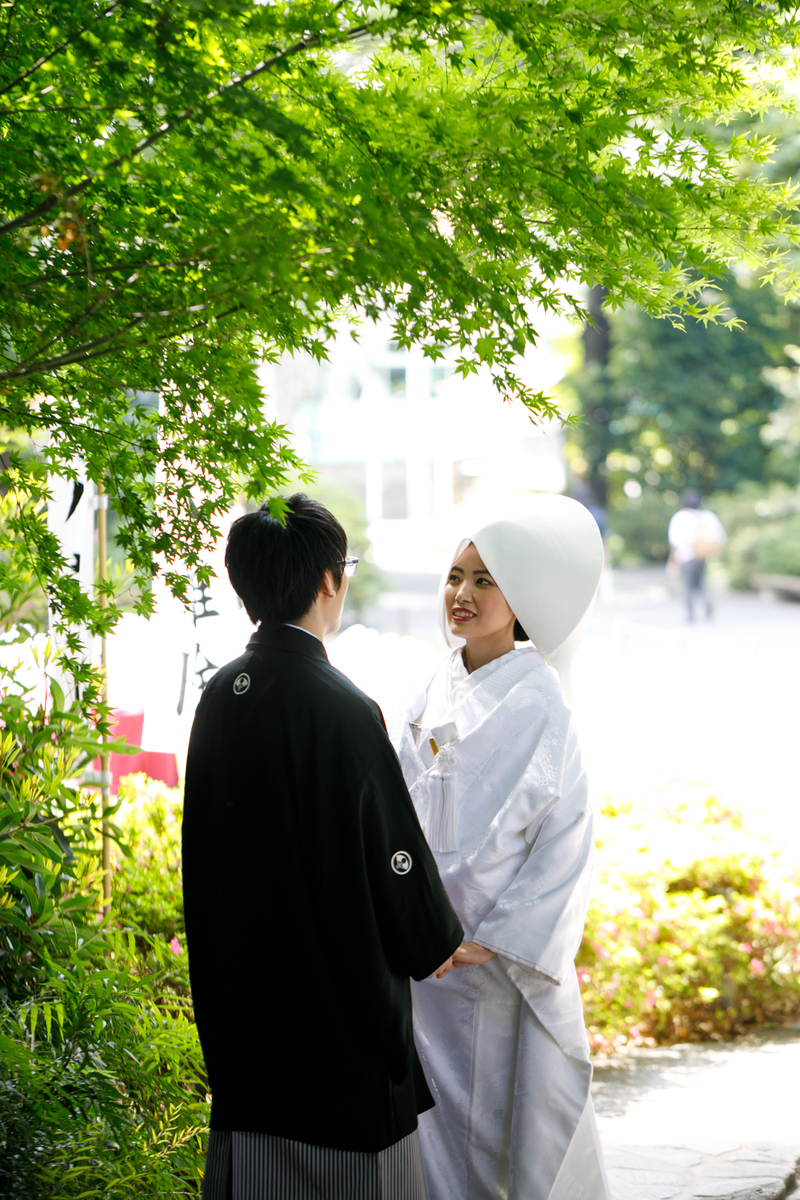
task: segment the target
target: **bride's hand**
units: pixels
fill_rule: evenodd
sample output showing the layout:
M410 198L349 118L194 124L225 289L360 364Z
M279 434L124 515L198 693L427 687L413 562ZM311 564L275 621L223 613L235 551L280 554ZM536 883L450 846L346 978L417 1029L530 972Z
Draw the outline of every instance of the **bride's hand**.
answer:
M494 957L496 952L489 950L475 942L469 941L461 944L453 954L453 964L455 968L467 966L484 964Z

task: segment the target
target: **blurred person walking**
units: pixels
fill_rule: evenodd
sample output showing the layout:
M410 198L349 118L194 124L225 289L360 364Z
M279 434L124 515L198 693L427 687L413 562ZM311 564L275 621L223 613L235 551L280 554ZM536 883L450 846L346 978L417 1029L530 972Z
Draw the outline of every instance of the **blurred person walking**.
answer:
M701 507L702 499L698 490L687 489L682 496L682 506L671 518L668 529L668 539L672 552L670 558L679 568L684 585L687 619L692 623L695 619L695 600L703 602L706 618L711 618L713 611L711 599L705 585L705 576L707 561L719 553L727 540L723 527L716 513Z
M397 724L394 735L405 777L466 939L453 956L453 970L412 985L416 1043L437 1106L420 1119L420 1138L430 1200L548 1200L572 1196L587 1200L610 1200L590 1091L592 1072L574 958L582 938L594 849L591 805L567 693L571 659L582 637L601 574L604 551L595 518L579 502L562 496L538 495L519 513L484 526L460 544L444 577L439 601L444 635L454 649Z
M233 522L225 559L231 582L257 629L243 656L219 670L203 693L195 716L187 763L183 833L184 902L192 997L213 1100L202 1200L427 1200L416 1131L418 1114L434 1105L414 1049L409 976L419 979L448 968L463 935L420 827L378 706L329 664L322 638L338 629L349 576L355 568L342 527L322 505L299 494L285 500L285 523L272 517L268 505Z

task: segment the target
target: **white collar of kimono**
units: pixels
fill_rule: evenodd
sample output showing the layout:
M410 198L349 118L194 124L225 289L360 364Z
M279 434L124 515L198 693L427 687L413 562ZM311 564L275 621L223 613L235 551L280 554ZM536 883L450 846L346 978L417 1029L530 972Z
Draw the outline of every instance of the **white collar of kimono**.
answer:
M492 521L472 531L460 541L440 585L439 609L446 641L451 647L465 644L449 631L444 610L444 588L451 566L471 541L533 644L559 672L565 691L569 692L569 667L584 633L602 571L604 555L600 532L591 513L580 503L564 496L541 494L529 496L514 516Z
M502 667L512 661L512 657L517 655L516 649L493 660L472 672L468 672L460 652L452 654L448 664L448 687L454 699L461 694L465 693L486 682Z

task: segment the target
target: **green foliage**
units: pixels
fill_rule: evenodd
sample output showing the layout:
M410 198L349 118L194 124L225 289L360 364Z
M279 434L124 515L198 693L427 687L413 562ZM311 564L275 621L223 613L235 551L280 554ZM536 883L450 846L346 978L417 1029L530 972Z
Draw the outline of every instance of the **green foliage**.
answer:
M800 575L800 491L780 484L765 487L751 484L742 486L734 493L714 497L713 504L729 535L724 557L732 587L750 589L753 573Z
M169 1008L159 1001L161 982L158 972L138 976L139 958L131 936L106 934L103 957L85 966L74 956L26 1002L0 1007L0 1191L11 1200L39 1200L44 1195L64 1200L81 1197L120 1197L197 1195L208 1114L202 1058L190 1012L173 1001Z
M793 364L790 345L800 339L800 308L785 304L771 287L759 287L751 277L730 275L716 281L714 295L733 327L689 321L683 327L652 319L643 311L628 308L608 315L612 348L607 365L590 363L570 380L585 420L575 428L574 437L597 492L619 505L626 480L633 479L646 491L677 492L690 485L704 492L731 491L744 480L762 481L776 457L764 435L784 400L776 378Z
M675 493L646 489L640 498L629 500L624 497L607 509L609 533L606 538L614 565L628 565L643 560L662 561L667 559L669 552L667 533L670 518L679 507L679 501Z
M51 665L51 651L46 647L41 655L33 650L33 658L41 663L46 694L21 682L18 669L0 665L0 826L0 991L14 1000L28 992L51 961L75 954L80 958L87 954L97 935L97 882L90 864L95 861L99 822L103 819L96 795L80 790L75 777L99 753L99 739L82 714L79 705L67 706L57 679L44 673Z
M758 542L756 553L756 565L759 572L765 574L795 576L800 577L800 515L785 521L780 529L773 528Z
M725 1038L759 1024L786 1021L800 1014L800 889L797 882L786 882L768 847L743 828L739 814L726 810L712 797L701 803L682 798L655 808L606 805L598 822L598 872L584 940L577 962L590 1040L595 1050L606 1051L628 1044L651 1044Z
M117 856L114 866L115 915L117 920L169 941L184 934L181 862L182 793L144 775L128 775L121 781L117 819L128 853Z
M649 313L704 312L703 279L736 259L794 286L781 255L795 242L794 198L786 188L747 170L771 155L769 140L725 130L724 119L742 109L758 114L784 103L767 82L769 62L784 64L800 27L788 3L720 6L715 0L514 4L497 0L475 7L408 0L393 9L347 0L332 7L317 0L111 0L16 0L3 8L0 49L0 383L5 423L38 439L36 459L13 458L4 480L18 504L12 527L29 570L46 586L56 620L107 629L117 614L80 593L41 517L48 469L69 473L79 456L92 480L104 479L121 519L120 543L138 576L137 606L148 608L151 572L161 568L178 593L187 587L187 568L204 574L203 555L243 479L250 498L273 491L296 464L283 429L265 420L256 362L290 349L318 355L340 316L391 314L397 344L421 343L433 359L452 346L463 374L486 364L503 396L519 396L539 414L553 411L550 400L529 393L515 375L516 359L537 337L531 300L548 310L581 312L580 284L599 281L617 304L636 303Z
M786 366L765 370L765 377L782 395L782 406L772 415L768 424L762 428L762 438L769 449L767 464L768 478L780 480L790 485L800 485L800 373L796 367L790 369ZM787 344L785 350L796 363L800 354L800 348Z
M161 928L149 933L154 907L134 893L125 918L103 920L99 908L99 833L103 818L118 842L121 861L137 867L110 810L102 813L96 795L81 790L76 781L81 770L98 753L98 732L88 724L77 703L67 707L58 680L45 674L52 662L46 652L41 663L46 691L23 683L19 671L2 667L0 758L0 1193L12 1200L39 1200L44 1195L67 1198L197 1195L208 1110L203 1062L189 1004L185 960L166 941ZM157 805L134 844L140 855L156 836Z
M168 946L169 954L158 960L162 964L163 986L176 995L185 998L189 996L188 958L186 953L183 908L181 853L182 792L142 775L130 775L122 780L119 795L120 808L116 817L127 852L114 857L112 884L115 922L123 927L136 929L140 954L147 963L153 953L152 945L157 941L161 949Z
M359 564L355 576L350 578L344 612L344 623L353 623L361 620L365 609L389 586L386 576L371 560L371 542L367 533L367 523L363 503L350 489L341 485L326 483L323 478L306 489L307 493L317 499L331 510L346 530L348 541L348 553L359 558Z
M13 527L20 499L12 492L4 492L0 487L0 625L6 633L21 621L30 629L42 631L47 627L46 596L38 574L29 562L21 565L15 558L19 543ZM22 458L30 458L34 452L30 441L17 433L0 428L0 458L14 454ZM41 501L27 500L27 507L41 514Z

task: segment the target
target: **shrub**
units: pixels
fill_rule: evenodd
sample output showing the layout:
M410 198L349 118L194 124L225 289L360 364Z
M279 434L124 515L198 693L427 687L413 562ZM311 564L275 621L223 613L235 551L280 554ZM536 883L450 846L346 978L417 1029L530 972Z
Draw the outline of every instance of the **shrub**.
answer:
M111 820L114 811L101 812L97 795L80 789L75 777L98 753L98 736L77 705L67 706L56 679L47 679L47 692L24 687L14 670L1 668L4 691L0 693L0 1194L11 1200L74 1200L110 1195L119 1200L149 1195L198 1195L208 1098L201 1053L188 999L185 956L163 936L176 925L165 911L155 934L149 930L160 910L148 887L130 888L127 913L103 918L99 906L100 822ZM119 827L113 826L121 860L138 869ZM170 899L175 906L174 873ZM165 851L176 853L164 837Z
M166 990L182 997L189 997L188 958L185 950L181 863L181 827L183 803L181 789L171 789L141 773L123 778L119 793L119 808L116 818L127 852L117 854L113 863L113 898L115 922L121 927L137 930L137 943L144 962L153 954L150 945L155 941L170 951L164 968L163 981Z
M120 1200L149 1196L197 1196L207 1122L206 1084L196 1031L188 1010L164 1005L162 982L157 972L139 976L139 955L131 938L106 935L104 960L85 965L74 960L24 1002L3 1005L0 1014L0 1192L10 1200L73 1200L110 1196Z
M609 533L608 542L615 565L630 565L642 561L665 561L670 553L667 535L670 518L679 506L678 498L672 492L667 495L648 487L639 499L622 501L610 506L608 512Z
M758 540L756 550L756 564L759 572L766 574L800 576L800 514L783 522L776 528L771 529Z
M773 574L800 574L800 491L778 483L767 487L749 483L743 485L734 493L716 496L709 503L719 514L729 538L724 557L732 587L746 589L752 586L752 575L757 572Z
M744 831L740 816L721 807L713 797L699 803L681 800L634 812L633 807L606 805L598 821L598 866L596 886L577 963L591 1045L602 1052L628 1044L653 1044L725 1038L759 1024L783 1022L800 1013L800 891L796 883L786 882L768 846Z

